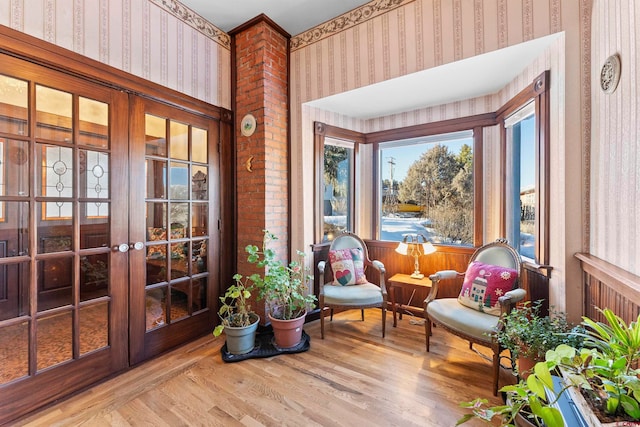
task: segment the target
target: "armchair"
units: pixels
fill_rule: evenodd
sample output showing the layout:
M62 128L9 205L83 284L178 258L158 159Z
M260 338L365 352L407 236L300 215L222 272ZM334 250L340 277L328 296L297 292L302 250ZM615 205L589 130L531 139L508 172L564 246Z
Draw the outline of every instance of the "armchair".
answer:
M361 238L351 232L344 232L334 239L330 246L329 253L329 260L318 262L318 270L321 278L318 301L320 310L321 328L321 336L324 340L325 310L330 309L330 318L332 322L334 309L360 309L362 320L364 320L364 308L380 307L382 311L382 338L385 334L387 299L387 292L385 284L385 267L380 261L369 259L367 247ZM378 272L379 285L370 282L364 272L371 273L372 269Z
M474 343L490 348L493 352L493 394L497 396L500 361L500 354L503 349L495 337L496 333L502 328L501 314L510 312L517 302L523 300L526 294L525 290L519 288L519 278L521 274L521 258L517 251L506 243L506 239L499 239L477 249L470 260L466 273L462 273L451 270L440 271L430 276L432 288L424 303L426 351L430 350L430 337L432 333L432 324L440 326L444 330L469 341L470 349ZM452 278L465 277L459 298L437 298L439 281Z

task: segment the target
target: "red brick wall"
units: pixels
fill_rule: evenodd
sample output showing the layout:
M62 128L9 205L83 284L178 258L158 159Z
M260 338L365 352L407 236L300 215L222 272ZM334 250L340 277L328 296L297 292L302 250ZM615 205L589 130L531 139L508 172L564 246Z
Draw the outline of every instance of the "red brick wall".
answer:
M262 229L267 229L278 236L278 241L272 246L284 260L288 255L288 124L288 60L288 39L266 21L259 21L234 34L236 65L236 95L235 118L237 157L237 192L238 214L237 223L238 273L246 274L254 271L246 261L245 246L249 244L262 245ZM257 124L256 132L249 137L242 135L240 123L245 115L250 113L255 116ZM247 171L246 162L253 155L252 172Z

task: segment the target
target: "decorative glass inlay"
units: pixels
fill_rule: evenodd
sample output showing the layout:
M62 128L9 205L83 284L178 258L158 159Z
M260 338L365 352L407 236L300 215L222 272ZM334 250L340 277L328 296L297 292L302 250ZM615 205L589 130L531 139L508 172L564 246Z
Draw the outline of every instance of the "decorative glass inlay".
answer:
M44 163L43 167L46 186L43 190L43 196L50 197L73 197L72 184L72 148L53 146L44 146Z

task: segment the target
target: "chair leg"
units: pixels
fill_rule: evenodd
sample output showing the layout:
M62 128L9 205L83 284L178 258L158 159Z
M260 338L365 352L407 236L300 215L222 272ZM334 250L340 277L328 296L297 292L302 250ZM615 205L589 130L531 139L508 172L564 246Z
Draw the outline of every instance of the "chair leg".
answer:
M333 319L333 317L334 311L332 307L330 310L330 321L334 320Z
M361 309L361 320L364 321L364 309Z
M386 307L382 307L382 337L385 338L386 328Z
M499 352L494 350L493 359L493 396L497 396L498 389L499 375L500 359Z
M426 346L426 351L429 352L430 348L431 325L431 324L430 320L427 315L426 317L425 315L425 326Z
M324 339L324 324L325 310L323 306L320 310L321 329L321 339Z

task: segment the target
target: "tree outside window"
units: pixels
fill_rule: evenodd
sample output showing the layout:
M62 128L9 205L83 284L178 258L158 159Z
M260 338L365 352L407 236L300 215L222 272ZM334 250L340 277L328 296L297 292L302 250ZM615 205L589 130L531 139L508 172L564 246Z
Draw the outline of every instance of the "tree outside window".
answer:
M351 185L353 172L354 152L353 142L327 138L324 143L323 184L323 241L330 241L341 232L349 230L351 222L351 205L352 195Z
M426 235L432 242L437 243L467 246L473 245L473 220L474 216L473 197L473 136L471 131L466 131L380 144L381 171L382 179L381 239L399 241L406 233L418 233Z

